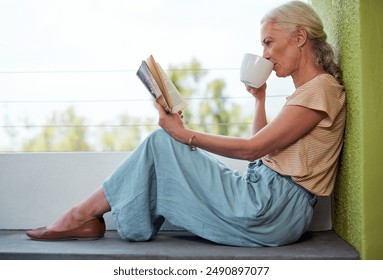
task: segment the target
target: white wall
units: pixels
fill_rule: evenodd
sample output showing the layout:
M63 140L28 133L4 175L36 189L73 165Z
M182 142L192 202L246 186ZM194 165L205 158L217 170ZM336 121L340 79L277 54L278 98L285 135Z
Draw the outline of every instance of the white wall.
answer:
M0 154L0 229L29 229L49 224L70 207L84 199L102 184L103 180L110 174L119 163L129 156L129 152L115 152L111 153L18 153ZM311 229L315 231L331 229L331 216L330 199L320 199L316 205L314 219ZM247 166L247 162L228 159L221 159L239 172L244 172ZM105 217L108 229L115 229L114 222L109 212Z

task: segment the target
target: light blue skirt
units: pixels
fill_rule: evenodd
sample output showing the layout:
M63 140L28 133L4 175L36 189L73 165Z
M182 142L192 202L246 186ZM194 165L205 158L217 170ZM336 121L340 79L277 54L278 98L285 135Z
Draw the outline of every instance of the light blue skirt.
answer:
M282 176L266 166L259 160L249 164L248 170L242 175L232 170L203 150L191 151L188 146L176 141L164 131L160 129L150 135L106 180L103 186L106 197L111 207L119 236L124 240L135 241L146 241L157 233L165 219L175 226L180 227L210 241L226 245L258 247L263 246L278 246L292 243L298 240L309 227L313 216L313 208L316 198L310 193L292 181L290 177Z

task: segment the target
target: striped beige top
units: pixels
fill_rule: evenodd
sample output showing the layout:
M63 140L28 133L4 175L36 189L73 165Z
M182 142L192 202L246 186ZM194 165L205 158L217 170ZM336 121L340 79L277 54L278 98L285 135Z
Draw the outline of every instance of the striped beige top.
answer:
M343 87L338 83L334 77L328 74L322 74L298 88L292 95L288 97L285 106L303 106L311 109L325 112L328 116L320 122L313 130L302 138L288 146L262 158L263 163L280 174L291 176L294 181L311 192L319 196L326 196L330 195L333 189L337 172L339 156L342 146L346 114L345 103L345 95Z

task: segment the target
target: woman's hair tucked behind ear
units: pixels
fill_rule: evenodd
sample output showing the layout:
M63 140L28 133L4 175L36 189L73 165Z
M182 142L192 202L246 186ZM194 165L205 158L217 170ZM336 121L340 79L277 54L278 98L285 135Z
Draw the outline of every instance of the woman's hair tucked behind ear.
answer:
M327 41L327 35L324 30L322 22L318 15L308 4L298 1L293 1L274 9L264 16L261 22L268 21L276 23L283 29L292 34L300 28L304 28L307 32L309 40L311 41L316 58L316 63L322 67L326 72L334 76L340 84L343 84L342 77L342 73L340 68L336 62L334 51L331 45Z

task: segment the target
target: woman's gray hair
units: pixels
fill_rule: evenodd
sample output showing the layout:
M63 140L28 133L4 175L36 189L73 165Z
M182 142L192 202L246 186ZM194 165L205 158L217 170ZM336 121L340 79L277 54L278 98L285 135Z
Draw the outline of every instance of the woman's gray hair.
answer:
M311 41L316 58L316 63L322 67L326 72L334 76L340 84L343 84L342 77L342 73L340 68L336 61L333 47L327 42L327 35L324 30L322 22L318 15L309 4L299 1L291 1L272 10L263 17L261 23L268 21L276 23L283 29L292 34L302 27L306 30L308 35L308 39Z

